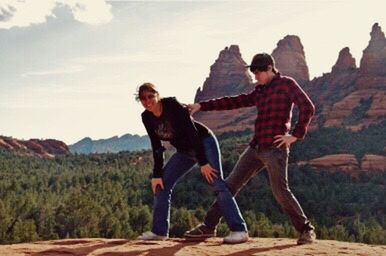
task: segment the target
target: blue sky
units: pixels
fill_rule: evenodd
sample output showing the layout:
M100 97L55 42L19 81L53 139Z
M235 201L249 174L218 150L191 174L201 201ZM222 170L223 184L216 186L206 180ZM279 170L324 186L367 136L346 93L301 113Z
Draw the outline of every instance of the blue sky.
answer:
M311 78L330 71L341 49L348 46L359 64L363 49L367 46L372 25L377 21L385 32L386 24L386 1L332 1L327 0L303 1L163 1L149 2L86 0L0 0L0 48L1 52L0 71L0 134L22 139L37 138L55 138L71 144L87 136L94 139L107 138L128 133L145 135L140 116L143 107L135 101L133 95L138 85L147 81L155 83L159 88L163 96L175 96L181 101L188 103L193 101L196 89L202 85L209 73L209 69L222 49L232 44L239 45L243 58L247 63L256 52L272 52L278 41L287 35L298 35L303 43Z

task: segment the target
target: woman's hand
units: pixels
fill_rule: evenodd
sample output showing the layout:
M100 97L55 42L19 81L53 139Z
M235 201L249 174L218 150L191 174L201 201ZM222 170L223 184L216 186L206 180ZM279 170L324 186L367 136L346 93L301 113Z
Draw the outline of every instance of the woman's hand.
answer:
M157 187L158 186L158 184L163 191L164 187L163 183L162 178L152 178L151 182L153 194L154 193L155 195Z
M207 179L208 183L213 183L214 179L218 177L216 174L218 172L217 170L212 168L209 164L204 164L206 165L201 166L201 172L203 176Z
M190 114L191 115L192 115L196 112L200 111L201 107L202 106L198 103L194 103L196 104L188 104L187 107Z

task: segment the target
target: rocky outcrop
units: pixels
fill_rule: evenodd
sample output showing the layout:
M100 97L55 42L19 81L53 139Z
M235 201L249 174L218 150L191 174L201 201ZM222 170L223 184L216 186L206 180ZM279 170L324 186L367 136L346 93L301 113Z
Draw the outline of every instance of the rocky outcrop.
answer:
M297 163L300 165L304 165L307 164L311 166L316 169L336 170L348 172L357 171L361 168L360 167L358 161L354 155L350 154L338 154L334 155L328 155L308 161L301 162Z
M344 127L353 131L357 131L363 128L365 128L372 124L377 123L386 117L386 110L384 106L386 106L386 96L385 91L381 91L374 89L369 89L365 90L358 90L351 93L338 102L327 108L326 106L322 114L326 120L323 126L326 127Z
M338 110L336 104L355 91L355 84L358 78L359 72L356 67L355 60L352 56L348 47L344 47L340 52L337 60L330 73L323 74L321 77L313 79L305 89L316 106L317 112L310 125L311 131L320 128L321 126L328 127L341 125L343 120L352 112L353 107L357 103L353 104L350 99L348 104L344 103L341 107L343 107L343 111Z
M166 241L145 241L118 239L88 238L41 241L8 245L0 245L0 255L15 256L27 255L42 256L67 255L68 256L89 255L100 256L120 256L147 255L168 256L172 255L189 256L193 255L197 256L212 255L210 256L231 255L235 256L252 255L264 255L269 256L286 255L290 256L321 255L356 255L377 256L386 254L386 249L384 245L372 245L360 243L346 242L330 240L317 240L317 242L310 245L297 246L295 239L285 238L250 238L248 242L244 243L236 244L230 246L223 243L221 238L216 238L206 239L208 240L193 241L177 238L171 238Z
M252 79L245 67L247 64L242 58L238 45L231 45L220 52L219 57L211 67L209 76L205 81L203 87L198 89L195 99L195 102L205 101L204 100L226 96L236 95L242 93L246 93L254 89L254 84L252 83ZM219 133L230 131L238 131L248 129L246 128L253 129L253 122L256 115L256 111L253 107L229 111L200 112L194 115L195 119L204 123L213 130Z
M290 76L294 78L302 85L309 83L309 72L305 57L303 46L299 37L294 35L287 35L277 43L277 47L273 50L272 55L274 58L278 69L282 74Z
M6 151L13 152L20 155L32 155L47 158L51 158L56 155L60 155L69 154L69 149L67 145L63 142L58 140L50 139L45 140L31 139L26 141L22 140L15 139L11 137L0 136L0 149Z
M339 52L339 56L337 61L335 65L332 68L332 69L331 73L336 74L342 72L349 72L354 70L357 68L356 65L355 58L351 55L349 47L345 47Z
M383 111L375 106L375 103L383 103L386 101L385 97L386 81L386 38L379 25L375 23L370 34L371 36L369 43L367 47L363 52L359 70L360 71L360 75L356 83L357 90L367 91L365 90L376 90L383 93L378 93L378 100L374 102L374 106L369 109L369 116L377 116L379 120L379 118L386 118L386 110L385 105L379 105L382 107Z
M361 75L366 76L370 75L377 76L386 76L386 40L385 36L380 27L378 23L375 23L372 28L372 30L370 34L371 38L368 46L363 52L363 56L361 60L360 67L360 71Z
M341 171L351 173L355 173L359 171L369 171L373 172L382 171L386 171L386 158L385 156L369 154L365 155L360 161L352 154L337 154L333 155L328 155L308 161L302 161L297 164L301 166L305 165L309 165L315 169L322 170L326 170Z
M235 94L247 92L251 90L252 78L248 73L248 69L244 67L248 64L242 59L238 45L231 45L220 52L219 56L215 62L210 68L210 72L209 77L207 77L202 87L198 89L195 98L195 102L197 102L218 97L234 95Z
M340 127L358 131L371 125L381 123L386 117L386 39L380 27L376 22L372 28L369 44L363 53L359 69L348 47L343 48L340 52L336 62L330 72L310 81L303 47L298 36L287 36L278 42L277 47L272 54L276 60L276 64L282 73L294 77L301 84L316 106L316 113L310 124L309 130L313 131L322 127ZM211 67L211 71L202 88L197 91L195 102L227 95L233 95L252 90L252 79L244 67L245 63L242 59L238 46L232 46L223 50L216 61ZM249 109L247 110L242 109L233 111L215 112L200 112L195 116L198 120L207 124L218 133L229 131L236 131L248 129L253 129L253 122L255 118L256 110Z
M368 154L364 156L361 161L362 165L361 164L361 169L365 171L386 171L386 156L374 155L372 154Z
M316 104L318 111L311 125L315 129L321 127L344 127L356 131L380 122L386 118L386 40L384 34L376 22L373 27L369 44L364 51L361 61L360 68L356 68L355 60L351 55L347 47L341 50L338 59L331 72L323 75L322 77L314 79L306 89Z

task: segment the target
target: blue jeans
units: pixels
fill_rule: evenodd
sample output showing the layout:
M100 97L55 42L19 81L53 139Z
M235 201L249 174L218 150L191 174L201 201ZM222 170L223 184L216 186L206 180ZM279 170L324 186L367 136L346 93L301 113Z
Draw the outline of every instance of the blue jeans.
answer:
M152 232L161 236L167 236L168 234L170 222L170 208L172 191L178 180L191 170L192 168L197 162L196 158L188 154L176 151L164 167L163 174L163 178L164 189L158 189L154 197L153 216L153 223ZM212 135L204 139L203 141L206 157L211 166L218 171L217 176L218 176L211 185L213 186L218 204L223 216L231 231L245 231L247 230L245 222L240 212L237 204L232 194L229 190L223 178L222 168L220 159L221 159L218 143L215 137Z

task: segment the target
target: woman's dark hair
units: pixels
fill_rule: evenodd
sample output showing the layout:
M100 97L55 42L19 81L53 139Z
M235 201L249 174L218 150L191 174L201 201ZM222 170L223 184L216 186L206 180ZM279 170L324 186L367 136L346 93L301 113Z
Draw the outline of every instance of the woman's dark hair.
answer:
M142 94L142 93L146 92L150 92L154 93L159 94L157 90L155 85L151 83L147 82L137 88L137 91L135 95L135 99L138 101L139 101Z

